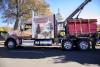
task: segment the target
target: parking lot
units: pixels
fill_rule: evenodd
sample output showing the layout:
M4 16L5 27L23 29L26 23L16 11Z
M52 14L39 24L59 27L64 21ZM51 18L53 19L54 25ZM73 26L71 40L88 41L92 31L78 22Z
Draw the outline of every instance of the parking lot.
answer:
M0 45L0 67L33 67L33 66L37 67L41 67L41 64L44 67L57 67L55 66L60 67L74 67L72 66L77 67L100 67L100 50L99 48L95 50L81 51L76 50L68 51L64 51L58 48L33 48L34 47L28 48L19 48L15 50L8 50L3 47L3 45Z

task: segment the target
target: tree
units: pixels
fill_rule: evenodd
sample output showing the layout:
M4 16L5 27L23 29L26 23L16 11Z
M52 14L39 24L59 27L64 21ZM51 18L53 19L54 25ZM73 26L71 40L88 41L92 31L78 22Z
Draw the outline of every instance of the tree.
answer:
M39 23L37 26L36 32L38 35L41 31Z
M35 38L38 38L38 34L42 33L41 32L41 29L39 23L37 26Z
M47 3L43 0L9 0L9 9L6 10L4 14L5 14L4 17L8 19L16 19L15 25L14 28L15 31L18 27L20 17L23 17L25 20L31 17L32 13L31 15L32 12L30 11L34 10L35 11L35 15L49 15L50 13L50 10L48 9L49 7ZM49 14L47 14L48 12Z
M2 6L2 0L0 0L0 10Z
M2 8L2 0L0 0L0 11Z
M2 0L0 0L0 6L2 4Z

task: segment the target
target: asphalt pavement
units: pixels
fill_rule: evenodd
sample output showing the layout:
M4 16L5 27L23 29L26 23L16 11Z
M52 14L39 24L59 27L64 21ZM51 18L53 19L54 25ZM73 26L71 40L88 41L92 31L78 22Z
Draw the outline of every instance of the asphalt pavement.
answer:
M68 51L64 51L58 48L33 48L34 47L28 48L30 47L26 48L20 48L13 50L9 50L5 49L3 45L0 45L0 67L100 67L100 50L99 48L95 50L82 51L76 50Z

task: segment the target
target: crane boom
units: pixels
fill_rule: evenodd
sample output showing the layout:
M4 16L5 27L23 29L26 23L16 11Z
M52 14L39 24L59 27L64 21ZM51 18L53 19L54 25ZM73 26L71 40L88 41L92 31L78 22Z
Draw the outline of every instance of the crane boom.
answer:
M70 15L69 15L65 21L68 19L70 19L77 14L80 10L84 8L86 4L89 4L87 3L91 2L91 0L85 0L74 12Z

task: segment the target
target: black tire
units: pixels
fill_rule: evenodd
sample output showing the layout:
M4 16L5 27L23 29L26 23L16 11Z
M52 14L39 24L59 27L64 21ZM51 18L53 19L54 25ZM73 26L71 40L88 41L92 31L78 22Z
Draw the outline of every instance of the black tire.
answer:
M5 48L10 49L15 49L16 48L16 44L17 44L15 40L13 39L7 39L7 41L5 43Z
M78 46L79 50L89 50L90 48L90 44L88 40L79 40Z
M72 41L68 40L64 40L63 42L62 40L62 49L65 50L72 50L73 49L73 45Z

